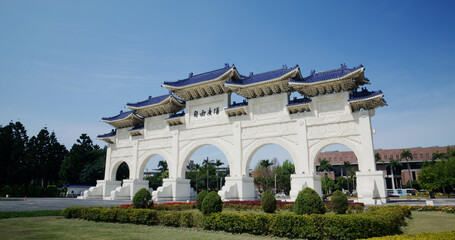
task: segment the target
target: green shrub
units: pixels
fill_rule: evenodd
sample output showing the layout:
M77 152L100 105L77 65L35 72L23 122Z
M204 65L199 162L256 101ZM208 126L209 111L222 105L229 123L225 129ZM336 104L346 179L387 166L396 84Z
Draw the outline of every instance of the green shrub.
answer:
M308 187L307 186L304 190L300 191L296 200L294 204L294 213L299 214L297 215L308 214L323 214L326 212L326 208L319 195L312 189Z
M333 211L337 214L345 214L348 208L348 200L345 194L343 194L340 190L336 190L338 191L335 191L331 199L331 204Z
M311 215L281 214L266 214L244 213L226 212L213 214L205 217L204 224L205 229L223 231L237 233L247 233L259 235L272 235L278 237L313 239L354 239L378 236L383 236L400 233L400 228L406 221L401 219L406 213L402 209L396 208L390 208L386 209L381 209L373 213L364 213L352 215L321 215L317 214Z
M166 205L167 204L154 205L153 208L154 209L158 211L164 211L162 210L171 211L176 211L189 210L194 209L196 205L193 203L187 203L189 204L184 204Z
M12 189L9 185L5 185L2 189L2 195L6 197L6 195L12 196L11 195Z
M39 210L35 211L20 211L4 212L0 212L0 219L9 218L31 217L50 216L60 216L62 215L62 211L60 210Z
M201 212L202 210L202 203L207 194L208 194L206 190L203 190L199 192L197 196L195 202L197 210L198 208Z
M133 200L133 207L136 208L146 208L149 206L153 206L153 202L151 199L152 197L148 189L142 188L134 195Z
M364 211L365 206L362 204L352 204L348 205L348 213L351 214L360 213Z
M55 185L48 185L46 189L46 196L49 197L55 197L56 193L57 186Z
M275 197L271 191L270 190L266 190L268 191L265 191L261 199L261 206L264 212L269 213L274 213L276 209L276 201Z
M66 218L83 218L83 212L85 209L85 207L69 207L62 210L62 215Z
M216 191L211 191L211 192L207 194L202 203L202 213L205 215L210 215L211 213L215 213L223 211L222 210L223 203L220 196L218 195Z

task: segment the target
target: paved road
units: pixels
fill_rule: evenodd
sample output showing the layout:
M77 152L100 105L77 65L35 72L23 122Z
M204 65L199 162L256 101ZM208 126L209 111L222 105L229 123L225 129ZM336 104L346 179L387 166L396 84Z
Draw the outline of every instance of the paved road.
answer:
M93 206L104 206L102 207L118 206L124 204L132 204L131 200L118 201L96 200L89 200L66 198L27 198L26 202L22 199L17 199L17 201L4 200L0 200L0 212L11 211L23 211L46 210L58 210L73 206L86 206L84 207Z
M27 198L26 202L22 199L17 199L17 201L10 201L0 200L0 212L11 211L23 211L46 210L58 210L73 206L105 206L103 207L118 206L124 204L129 204L133 203L129 200L118 201L120 200L113 201L107 200L87 200L67 198ZM392 205L396 204L403 205L426 205L426 201L431 199L392 199L386 205ZM434 205L448 205L455 206L455 198L447 199L432 199Z

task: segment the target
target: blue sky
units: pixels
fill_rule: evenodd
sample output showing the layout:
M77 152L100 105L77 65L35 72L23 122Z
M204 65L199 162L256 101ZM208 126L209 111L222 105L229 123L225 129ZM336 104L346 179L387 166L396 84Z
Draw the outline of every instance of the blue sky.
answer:
M371 81L370 90L382 89L389 106L377 109L373 122L375 148L397 148L454 144L455 62L455 1L379 1L375 2L355 1L117 1L0 1L0 64L1 103L0 124L18 120L24 123L30 135L36 135L44 125L54 131L61 142L70 147L82 133L88 133L94 140L96 135L110 131L110 125L99 122L101 118L117 114L127 102L135 102L166 93L160 86L163 81L173 81L187 77L189 72L199 73L219 68L226 63L234 63L242 74L263 72L279 68L284 64L291 66L299 64L305 76L313 69L320 71L339 67L342 62L350 67L362 64L366 67L366 75ZM268 151L263 156L274 157ZM201 154L212 154L210 149Z

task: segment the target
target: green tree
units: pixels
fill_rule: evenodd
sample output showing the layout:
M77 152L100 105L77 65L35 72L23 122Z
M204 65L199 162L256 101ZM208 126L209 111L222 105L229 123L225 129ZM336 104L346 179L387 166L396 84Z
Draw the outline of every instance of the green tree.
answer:
M281 167L281 171L279 184L282 191L283 190L288 195L291 189L291 174L295 174L295 167L293 163L289 160L285 160L283 163L283 165Z
M61 165L64 159L68 153L65 146L59 143L56 137L54 132L49 133L46 127L39 132L37 136L33 136L30 140L28 146L28 154L29 162L27 167L35 170L33 171L28 171L33 180L34 184L38 185L45 186L49 184L53 185L57 184L59 177L58 173Z
M400 155L400 160L406 159L409 176L410 181L412 179L410 167L409 163L410 162L408 161L413 159L413 156L409 149L405 149ZM410 186L412 187L410 188L414 188L412 186L412 180Z
M435 163L436 164L427 165L421 169L418 179L420 183L423 188L434 191L442 190L444 194L448 191L450 192L454 190L455 184L455 157L450 157L452 158L442 160Z
M433 161L441 159L445 158L445 154L444 153L440 153L438 150L436 153L433 153L432 158L432 162L435 162Z
M209 160L209 157L208 157L202 161L204 162L202 163L206 171L206 190L209 191L209 168L213 167L214 163L214 160Z
M31 178L29 174L33 169L28 168L27 148L29 139L25 128L23 124L19 122L10 122L9 124L3 127L0 126L0 185L8 184L10 186L15 184L22 185L30 183Z
M396 183L395 177L394 174L397 167L401 167L402 165L402 164L399 159L395 160L393 158L389 158L389 163L388 161L387 165L390 169L392 177L392 189L395 189Z
M88 182L81 176L83 171L89 164L93 164L99 156L99 152L97 151L101 148L97 145L94 145L90 137L86 134L82 134L75 144L74 143L68 155L65 158L61 166L59 174L60 178L63 183L67 183L76 184L74 183L83 184L95 184L92 182Z
M268 190L270 187L269 181L270 175L269 177L270 166L274 165L273 164L273 162L267 159L266 159L259 161L260 166L264 168L262 169L265 169L265 190Z
M318 167L318 171L321 172L321 170L324 174L324 176L327 176L327 172L332 170L332 166L328 160L324 158L325 159L320 160L320 166ZM324 178L324 185L327 186L326 179L328 178ZM324 192L327 193L327 192L328 191Z

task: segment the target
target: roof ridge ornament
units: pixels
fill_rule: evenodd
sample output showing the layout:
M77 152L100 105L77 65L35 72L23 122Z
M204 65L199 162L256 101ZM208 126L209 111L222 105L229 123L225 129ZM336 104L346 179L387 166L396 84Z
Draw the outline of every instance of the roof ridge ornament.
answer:
M249 77L251 77L255 74L253 72L250 72Z
M190 72L188 78L192 78L193 76L193 72Z
M149 99L153 99L152 98L151 94L148 99L151 100Z
M120 114L124 113L123 112L123 110L120 110Z
M347 67L345 63L341 64L341 69L346 69Z
M229 69L230 68L229 63L225 63L225 69Z
M282 64L282 69L288 69L287 65L285 63L283 66Z
M314 75L316 71L313 69L312 71L311 69L310 75Z

